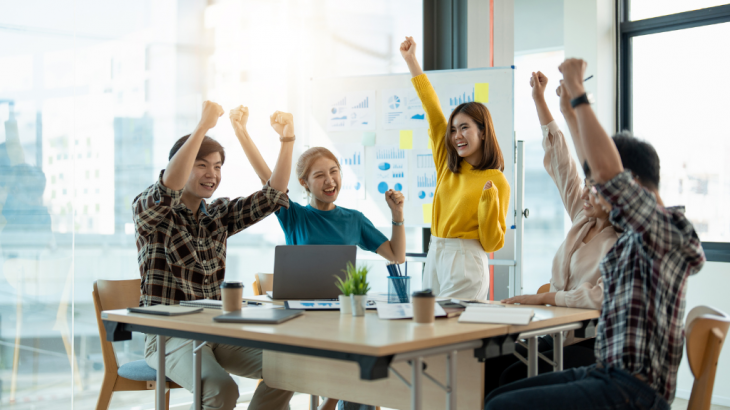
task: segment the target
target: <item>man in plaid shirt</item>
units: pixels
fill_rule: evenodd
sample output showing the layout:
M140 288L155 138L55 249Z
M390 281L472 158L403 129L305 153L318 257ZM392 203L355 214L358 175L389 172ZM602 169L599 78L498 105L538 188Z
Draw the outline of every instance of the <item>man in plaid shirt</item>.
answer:
M183 300L221 299L220 284L224 281L227 238L258 222L283 206L288 208L287 186L291 170L294 130L292 115L278 112L271 116L271 123L282 143L278 161L270 179L262 189L247 197L217 199L209 204L204 201L213 195L221 180L221 169L225 159L223 147L205 133L213 127L224 112L220 105L206 100L200 122L192 134L179 139L171 150L168 165L161 173L158 181L140 194L133 203L138 259L142 279L140 305L176 304ZM262 378L262 351L257 349L209 343L202 350L202 403L204 409L233 409L239 396L238 386L229 373L248 378ZM189 390L193 388L192 365L192 344L188 340L166 337L166 374L170 379ZM249 409L286 409L293 393L271 388L261 381L255 391ZM250 138L245 128L249 109L241 107L231 111L230 118L240 139ZM147 335L145 346L145 360L154 369L157 365L156 335Z
M588 102L582 81L586 65L582 59L567 59L559 68L564 77L558 90L562 100L569 99L578 119L578 132L572 136L580 159L589 168L595 184L592 191L610 215L611 223L625 231L602 261L601 272L604 282L604 297L595 346L596 365L542 375L510 384L493 391L485 400L485 409L669 409L675 393L678 367L682 356L684 337L683 324L687 278L701 269L705 260L700 241L692 225L684 215L684 207L665 207L659 194L659 159L652 146L625 133L610 138L600 125Z

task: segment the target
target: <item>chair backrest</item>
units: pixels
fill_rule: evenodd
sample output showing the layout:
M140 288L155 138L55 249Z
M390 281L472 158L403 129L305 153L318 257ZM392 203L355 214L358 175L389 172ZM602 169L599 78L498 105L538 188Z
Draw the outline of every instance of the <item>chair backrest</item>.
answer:
M688 407L689 410L710 410L712 394L719 355L730 326L730 316L718 310L705 306L699 306L692 309L687 316L686 325L686 345L688 362L695 379Z
M102 353L105 369L105 371L116 373L119 367L113 347L112 343L106 340L106 332L101 317L101 311L108 310L121 309L139 306L140 290L141 279L134 279L132 280L122 280L118 281L100 280L94 282L92 294L100 337Z
M273 291L274 275L273 273L259 273L255 275L258 282L261 290L261 294L265 294L269 291Z
M546 293L548 293L550 290L550 284L548 283L539 287L537 294Z

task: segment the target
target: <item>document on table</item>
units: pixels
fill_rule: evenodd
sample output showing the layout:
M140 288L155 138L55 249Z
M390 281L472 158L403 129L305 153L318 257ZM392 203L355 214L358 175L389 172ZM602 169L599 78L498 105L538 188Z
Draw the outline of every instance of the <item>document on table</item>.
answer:
M413 310L412 303L391 303L377 302L377 311L379 318L388 320L395 319L408 319L413 317ZM436 302L434 309L435 317L445 317L446 313L442 307Z
M484 323L499 324L526 325L530 323L534 315L534 309L523 308L495 309L491 307L487 307L475 305L469 305L459 318L459 323Z

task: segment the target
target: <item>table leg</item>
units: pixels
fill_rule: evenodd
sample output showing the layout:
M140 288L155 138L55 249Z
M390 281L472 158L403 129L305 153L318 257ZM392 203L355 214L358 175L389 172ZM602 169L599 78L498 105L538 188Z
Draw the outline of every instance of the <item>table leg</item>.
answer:
M156 378L156 409L166 409L166 392L165 357L166 338L161 335L157 335L157 352L158 356Z
M447 355L447 372L446 376L447 388L447 410L456 410L457 408L456 404L457 400L457 383L456 379L457 375L457 353L459 353L455 350Z
M422 355L412 360L411 395L411 406L412 410L422 410L421 392L423 359Z
M553 335L553 342L554 340L553 349L553 353L554 371L563 371L563 332L561 331Z
M202 361L202 353L200 352L200 348L206 342L197 341L193 341L193 374L194 378L193 389L193 408L196 410L200 410L202 405L202 385L201 381Z
M528 373L527 377L535 377L538 373L538 348L537 350L538 343L537 336L533 336L528 339L528 355L527 359L528 363Z
M317 409L319 405L319 396L317 395L311 395L310 398L310 410L317 410Z

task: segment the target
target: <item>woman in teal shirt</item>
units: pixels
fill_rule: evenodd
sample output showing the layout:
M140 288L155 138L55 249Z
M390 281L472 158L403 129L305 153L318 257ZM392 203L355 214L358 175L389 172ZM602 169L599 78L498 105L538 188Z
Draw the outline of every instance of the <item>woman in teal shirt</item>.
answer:
M289 201L289 208L281 208L275 213L285 233L287 245L356 245L365 250L377 253L388 261L394 261L400 264L405 261L405 236L403 208L404 204L404 196L401 192L390 190L385 193L385 199L391 211L393 228L390 240L373 226L371 221L359 211L334 205L341 187L341 167L335 155L324 147L315 147L309 149L302 154L297 162L296 171L299 182L306 190L310 200L308 205L303 206L293 201ZM248 116L248 108L240 107L230 111L230 117L233 127L246 155L264 185L270 179L271 172L247 132L245 127ZM318 410L327 410L334 409L337 403L337 399L326 399ZM366 409L374 407L342 402L340 409ZM276 128L278 122L272 116L271 121L272 127Z

